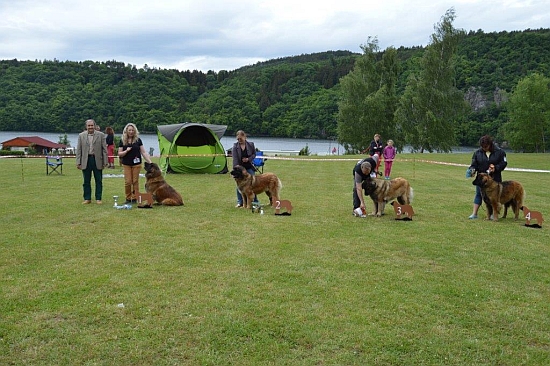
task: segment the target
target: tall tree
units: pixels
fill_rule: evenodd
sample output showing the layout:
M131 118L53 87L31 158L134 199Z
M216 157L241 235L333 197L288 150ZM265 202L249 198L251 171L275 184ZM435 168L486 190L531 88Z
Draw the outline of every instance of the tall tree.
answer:
M396 86L398 71L397 51L390 46L380 57L377 38L369 38L367 44L361 46L364 53L357 61L354 70L341 79L341 100L339 104L338 123L337 129L338 133L338 141L345 146L348 152L355 152L360 151L368 147L374 133L379 133L384 137L393 136L395 132L394 115L397 105Z
M396 113L397 123L404 134L407 142L416 151L431 151L449 152L456 143L454 129L456 120L464 114L466 106L462 93L455 87L455 61L458 44L464 32L453 27L455 16L454 8L450 8L442 18L441 22L434 26L435 33L431 35L431 40L420 62L420 71L409 77L404 94L401 98L399 107Z
M528 152L546 152L549 146L550 130L550 78L537 73L535 73L519 81L508 103L509 117L509 121L504 126L504 134L510 145L513 149Z

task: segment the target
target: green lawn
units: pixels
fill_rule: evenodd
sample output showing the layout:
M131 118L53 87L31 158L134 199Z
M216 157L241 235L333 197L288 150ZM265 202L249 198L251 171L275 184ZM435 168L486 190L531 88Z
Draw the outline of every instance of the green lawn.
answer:
M510 218L495 222L469 219L475 187L465 177L466 166L432 163L441 162L469 165L471 154L401 154L394 164L393 175L408 178L414 189L414 221L396 221L390 205L384 217L352 218L352 169L358 157L342 156L339 161L314 157L301 160L267 160L265 170L277 173L284 185L281 198L290 200L295 208L291 216L275 216L269 207L263 216L235 208L235 184L229 175L169 175L165 178L182 194L186 206L123 210L112 209L112 195L123 196L123 178L104 178L104 205L82 205L82 178L72 159L65 159L64 174L45 176L45 159L0 159L1 206L0 263L0 364L71 365L181 365L550 365L550 173L505 171L502 177L522 182L527 193L525 205L546 215L542 230L525 227L522 213L518 222ZM509 168L550 169L550 154L508 154ZM105 172L123 174L119 169Z

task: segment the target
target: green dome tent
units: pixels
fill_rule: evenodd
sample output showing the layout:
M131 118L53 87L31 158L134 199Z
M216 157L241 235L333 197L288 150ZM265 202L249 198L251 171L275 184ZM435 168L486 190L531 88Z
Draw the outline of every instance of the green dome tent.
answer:
M161 125L157 126L160 152L160 166L162 170L166 172L183 173L227 173L227 160L224 148L220 141L228 126L194 123L180 123L182 124Z

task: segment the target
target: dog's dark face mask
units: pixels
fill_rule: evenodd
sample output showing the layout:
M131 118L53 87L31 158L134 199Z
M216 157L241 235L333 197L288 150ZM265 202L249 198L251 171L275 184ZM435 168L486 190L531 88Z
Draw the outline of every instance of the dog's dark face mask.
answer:
M370 179L368 179L364 181L363 180L362 187L365 193L365 195L369 196L370 195L375 191L376 187L376 183Z
M478 173L476 176L476 177L472 182L473 185L477 186L482 187L485 185L485 181L484 176L488 176L486 174L482 173Z
M149 163L145 162L144 167L146 174L145 173L146 178L152 178L158 176L156 175L160 175L160 168L154 163Z
M243 177L242 171L237 169L235 169L231 171L230 174L234 179L242 179Z
M244 168L239 165L237 165L230 173L231 176L235 179L240 179L244 178L244 174L243 172Z

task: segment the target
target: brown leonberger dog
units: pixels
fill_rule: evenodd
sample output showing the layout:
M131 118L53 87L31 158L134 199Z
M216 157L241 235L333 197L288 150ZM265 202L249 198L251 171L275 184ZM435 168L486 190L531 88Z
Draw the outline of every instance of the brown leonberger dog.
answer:
M390 180L386 180L377 178L365 180L362 185L366 195L370 196L374 204L374 210L373 215L378 217L383 215L384 213L385 204L395 198L402 205L408 205L412 202L413 196L413 190L408 181L404 178L399 177Z
M156 163L149 163L145 162L146 180L145 187L146 191L152 195L153 200L160 204L170 206L179 206L184 205L182 196L171 186L167 183L162 175L162 171Z
M265 192L269 198L271 206L275 201L279 200L279 193L282 188L282 184L279 178L274 173L266 173L255 175L249 174L245 168L237 164L230 173L237 185L238 190L240 191L243 198L243 207L250 209L255 195Z
M500 212L500 206L504 204L505 208L503 218L506 218L508 207L511 206L514 212L515 220L517 220L519 216L519 212L524 203L525 193L523 186L518 181L505 181L501 183L497 182L487 173L478 173L472 184L480 187L484 203L485 202L487 209L487 219L490 220L492 215L494 221L498 221L498 216Z

